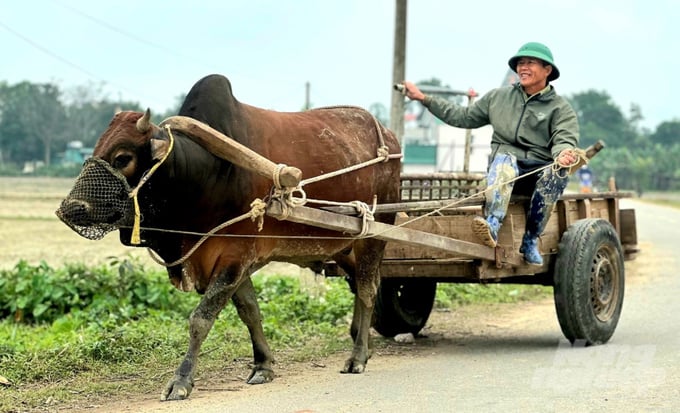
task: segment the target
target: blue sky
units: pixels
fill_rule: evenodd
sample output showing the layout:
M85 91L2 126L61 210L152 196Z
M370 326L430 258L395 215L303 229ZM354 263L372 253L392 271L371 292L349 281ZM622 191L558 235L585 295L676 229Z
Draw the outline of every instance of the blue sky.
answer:
M282 111L298 111L304 103L306 81L311 83L311 101L314 106L355 105L366 107L377 102L389 107L391 96L395 0L253 0L137 1L49 0L0 0L0 80L11 84L23 81L56 83L67 92L77 86L102 83L110 99L134 100L156 112L165 111L203 75L220 72L231 79L235 96L244 103ZM570 0L460 1L410 0L408 7L406 78L415 81L436 77L456 89L474 88L482 94L499 85L505 74L508 58L526 41L540 41L551 47L562 76L554 84L559 94L571 94L593 89L607 92L627 116L631 102L640 104L644 117L643 126L653 129L662 121L680 119L680 107L675 100L680 94L680 56L678 52L680 7L675 0Z

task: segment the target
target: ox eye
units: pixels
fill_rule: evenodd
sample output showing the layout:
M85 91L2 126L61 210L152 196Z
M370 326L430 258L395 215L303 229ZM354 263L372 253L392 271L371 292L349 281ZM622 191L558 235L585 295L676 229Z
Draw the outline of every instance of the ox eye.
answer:
M119 155L114 158L112 165L115 169L119 169L119 170L124 168L129 164L132 159L132 155Z

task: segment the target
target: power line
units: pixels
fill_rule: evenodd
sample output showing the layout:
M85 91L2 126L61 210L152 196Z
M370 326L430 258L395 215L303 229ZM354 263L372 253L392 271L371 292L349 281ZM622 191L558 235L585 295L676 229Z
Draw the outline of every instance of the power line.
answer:
M69 5L58 2L56 3L76 14L89 20L114 32L151 47L159 49L165 52L174 54L175 51L164 46L147 40L134 34L121 29L103 20L88 14Z
M44 53L54 59L86 75L91 78L119 89L125 91L133 96L138 96L138 93L130 90L123 86L107 80L91 72L79 65L57 54L26 36L15 30L0 20L0 26L15 36L28 44L32 47Z
M191 63L199 67L209 67L213 65L202 62L197 59L184 56L175 48L170 48L158 43L153 42L122 29L102 19L82 11L70 5L64 4L59 1L52 2L61 7L78 16L119 35L130 39L145 46L162 51L165 56L173 56L179 60L186 63ZM78 64L54 52L4 23L0 20L0 26L35 49L71 68L109 86L117 88L132 96L139 98L140 94L125 87L105 79L90 71ZM282 96L288 96L291 92L286 92ZM294 87L296 94L299 86Z
M176 50L148 40L144 38L122 29L106 21L84 12L74 7L60 2L55 2L60 6L76 14L97 24L113 32L155 49L162 51L167 54L170 54L183 61L188 61L196 64L200 63L201 68L206 63L197 61L195 58L183 55Z
M0 20L0 27L2 27L9 32L27 43L34 48L67 65L87 75L100 81L108 83L104 80L80 66L54 53L45 47L39 44L8 26Z
M209 61L181 53L179 49L175 47L173 48L154 42L123 29L103 19L94 16L72 6L55 0L54 3L73 13L113 32L145 45L163 52L165 56L171 56L175 58L183 64L189 63L200 69L210 72L214 72L216 63L220 63L222 61ZM281 83L287 81L287 79L281 79Z

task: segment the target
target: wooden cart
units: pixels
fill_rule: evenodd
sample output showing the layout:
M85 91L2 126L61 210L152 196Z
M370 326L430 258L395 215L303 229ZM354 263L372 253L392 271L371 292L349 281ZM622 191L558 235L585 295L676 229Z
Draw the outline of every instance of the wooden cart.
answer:
M554 290L555 306L561 328L567 339L592 344L606 342L614 332L620 316L624 292L624 260L633 259L637 251L635 210L619 208L619 200L630 194L618 192L579 194L566 194L557 202L546 229L540 238L540 247L544 260L543 266L526 265L519 250L524 230L527 198L513 197L508 212L498 236L498 247L494 249L479 244L470 228L473 217L482 214L482 197L466 201L431 215L427 213L484 190L484 174L437 173L424 175L401 175L402 204L378 205L378 211L399 211L395 226L373 223L368 233L388 241L381 269L382 280L376 305L374 328L383 335L390 336L405 332L418 333L426 323L433 306L437 283L445 282L534 284L552 286ZM359 232L358 219L346 215L352 212L338 208L326 208L329 212L304 208L286 219L351 233ZM345 274L332 262L326 262L325 276L341 276Z
M491 248L478 243L471 231L471 222L475 215L481 215L482 197L468 198L484 189L484 175L467 173L439 173L427 175L401 175L401 203L377 205L375 213L392 212L399 214L394 226L356 217L356 209L348 206L311 207L297 206L290 208L280 198L273 198L266 208L266 214L276 218L332 230L355 236L369 236L388 241L381 267L382 280L376 305L374 326L379 333L388 336L406 332L417 333L425 324L433 307L437 282L517 283L553 286L557 314L563 334L572 342L579 340L587 344L604 343L612 336L618 322L624 295L624 259L633 258L638 248L634 210L620 210L619 200L628 195L617 192L565 195L558 201L540 241L544 264L540 266L527 265L518 251L524 230L527 199L513 198L499 234L498 247ZM178 116L164 120L164 125L182 130L216 155L266 177L271 177L280 169L276 164L208 126L189 118ZM301 171L293 167L283 167L278 179L283 186L294 188L300 183ZM324 271L327 276L344 275L333 262L325 262ZM588 160L605 146L601 141L584 151Z

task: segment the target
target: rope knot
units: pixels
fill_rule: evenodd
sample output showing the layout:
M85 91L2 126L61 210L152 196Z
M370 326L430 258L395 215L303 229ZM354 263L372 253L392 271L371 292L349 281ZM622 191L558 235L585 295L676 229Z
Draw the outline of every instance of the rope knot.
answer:
M361 231L357 236L361 238L365 237L369 233L368 222L375 221L374 214L377 207L377 196L374 196L372 208L367 203L360 201L351 201L349 204L355 208L362 219L362 227Z
M577 171L580 167L588 163L589 160L584 149L578 148L564 150L568 153L573 156L576 160L569 165L564 166L555 160L552 166L553 172L558 172L561 168L567 169L567 175L570 175Z
M389 149L388 147L383 145L384 146L379 147L377 153L377 157L379 158L383 158L383 162L387 162L390 160L389 153Z
M280 180L280 175L282 171L287 165L285 164L277 164L277 166L274 172L272 177L274 184L277 189L281 189L282 187Z
M263 200L257 198L250 203L251 208L250 213L250 217L253 222L257 222L258 232L262 231L263 227L263 223L267 205Z

